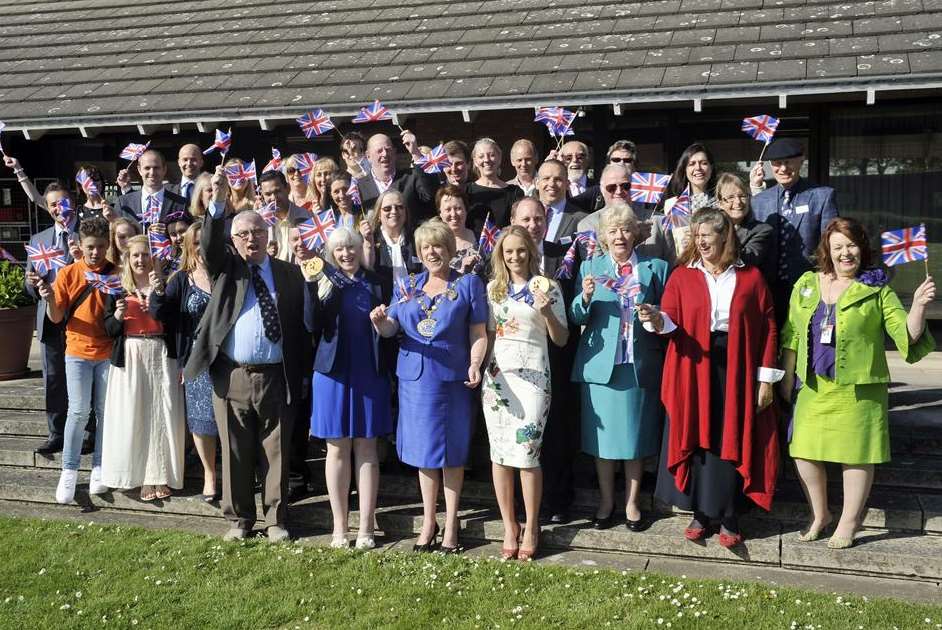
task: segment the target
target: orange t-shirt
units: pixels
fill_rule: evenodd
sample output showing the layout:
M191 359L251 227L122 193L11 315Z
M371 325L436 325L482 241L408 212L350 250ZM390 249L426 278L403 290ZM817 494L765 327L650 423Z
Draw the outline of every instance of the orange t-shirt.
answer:
M106 333L104 328L105 294L101 291L96 289L80 304L66 324L66 355L96 361L110 358L113 341ZM85 275L87 271L96 271L100 273L100 269L92 269L81 259L59 270L53 285L56 303L67 313L73 302L83 291L88 283Z

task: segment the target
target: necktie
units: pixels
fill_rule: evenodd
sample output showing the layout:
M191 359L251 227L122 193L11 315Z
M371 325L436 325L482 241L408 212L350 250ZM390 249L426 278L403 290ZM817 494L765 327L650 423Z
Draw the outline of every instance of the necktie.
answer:
M787 249L786 244L788 240L788 233L787 229L789 225L787 218L792 212L791 201L791 195L789 190L785 190L783 194L783 198L779 220L779 249L778 276L780 280L788 281L788 270Z
M259 266L257 265L251 265L252 273L252 280L262 317L265 335L271 342L276 343L281 339L281 328L277 310L273 299L264 280L261 276Z
M547 234L546 238L552 241L552 236L550 232L552 220L554 216L555 212L552 206L548 205L546 207L546 214L545 221L547 230Z
M186 182L182 188L182 195L188 203L191 199L192 190L193 186L193 182Z

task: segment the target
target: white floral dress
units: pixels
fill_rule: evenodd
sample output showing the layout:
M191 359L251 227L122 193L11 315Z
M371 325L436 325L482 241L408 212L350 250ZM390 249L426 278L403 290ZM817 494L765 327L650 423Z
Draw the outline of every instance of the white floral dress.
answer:
M543 435L551 402L551 385L547 330L543 316L523 299L518 300L508 296L500 302L493 302L488 291L489 313L488 329L494 333L495 339L492 357L485 371L482 386L482 400L489 440L492 462L518 468L538 467ZM564 300L557 284L553 282L549 293L555 318L565 325L566 320ZM508 292L517 294L512 286Z

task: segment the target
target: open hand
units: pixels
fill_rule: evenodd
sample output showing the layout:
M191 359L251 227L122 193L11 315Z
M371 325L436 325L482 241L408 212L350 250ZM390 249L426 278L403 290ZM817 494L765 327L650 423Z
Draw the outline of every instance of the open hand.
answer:
M588 304L590 302L596 287L596 283L593 277L590 275L583 278L582 287L582 300L584 304Z

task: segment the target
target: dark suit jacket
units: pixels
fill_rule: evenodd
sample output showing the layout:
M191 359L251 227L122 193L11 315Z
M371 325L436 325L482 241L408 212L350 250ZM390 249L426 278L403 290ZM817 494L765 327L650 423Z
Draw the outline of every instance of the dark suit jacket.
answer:
M173 275L167 284L163 295L151 294L149 302L150 312L153 317L175 331L175 342L177 351L178 367L183 369L190 355L191 348L201 320L195 319L188 311L186 306L191 294L196 290L191 282L188 274L182 271Z
M407 171L398 173L389 190L395 189L403 194L409 213L409 222L412 227L437 214L434 207L434 198L438 188L439 181L436 175L425 173L419 166ZM356 180L365 213L372 210L379 195L379 191L370 172L365 176Z
M775 234L773 228L769 224L757 221L751 213L736 229L736 233L740 246L740 257L744 263L758 267L767 283L775 276L776 268L776 260L772 255L772 247Z
M121 215L139 222L141 221L141 199L142 193L139 189L120 196L115 203L115 209ZM160 223L166 223L166 216L180 212L189 216L186 201L183 197L165 187L164 192L163 204L161 208L160 219Z
M580 211L578 208L567 201L563 210L563 216L557 232L555 236L554 241L568 246L571 242L572 236L578 229L579 222L587 216L585 212Z
M604 207L604 199L601 194L600 184L596 183L588 186L584 192L579 195L569 197L569 202L583 211L587 213L591 213Z
M321 300L318 295L318 282L307 282L307 297L311 305L312 332L317 340L317 348L313 369L323 374L330 374L334 372L339 346L339 339L346 315L341 308L341 291L335 287L325 299ZM385 345L376 330L370 324L373 352L373 366L378 375L385 374L393 359L385 355ZM363 279L371 290L371 300L370 309L383 304L382 291L379 277L370 270L363 269ZM360 361L366 357L350 357L350 360Z
M205 312L184 373L186 379L193 379L216 362L220 348L239 316L251 278L250 266L226 245L226 222L224 218L216 219L208 212L204 218L200 246L212 283L212 296ZM290 403L301 399L301 382L305 375L305 366L309 367L312 349L311 338L304 325L305 281L298 266L271 258L272 271L277 297L277 305L282 333L283 366Z
M42 343L60 335L62 328L48 320L46 313L46 301L41 298L35 288L28 282L24 282L24 287L26 291L38 304L36 315L36 337ZM54 225L32 236L30 240L30 245L36 247L41 243L50 248L56 247L55 239L56 231L56 226ZM57 269L52 269L45 279L49 284L53 283L57 273ZM71 264L73 259L67 246L64 250L64 256L67 263ZM33 264L27 257L25 272L35 271ZM74 228L78 227L78 221L76 221ZM76 234L74 229L69 234Z
M780 212L784 191L781 185L777 185L760 193L752 198L752 208L756 219L770 225L773 229L771 255L776 264L783 252L787 265L788 286L792 285L803 273L814 267L814 254L826 225L838 215L833 188L813 185L802 178L791 189L791 200L792 212L786 216Z

